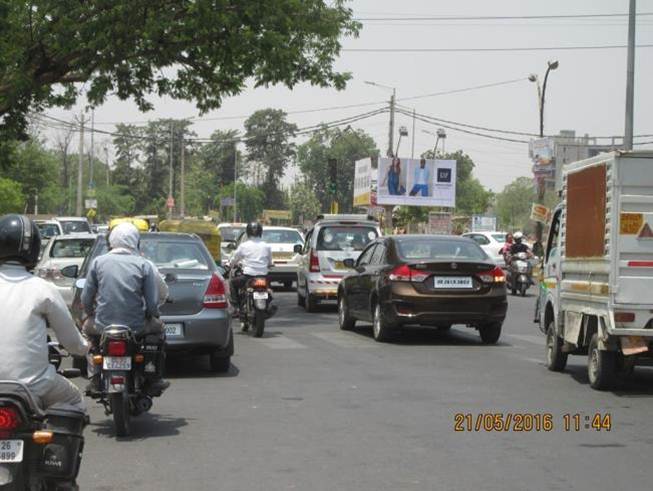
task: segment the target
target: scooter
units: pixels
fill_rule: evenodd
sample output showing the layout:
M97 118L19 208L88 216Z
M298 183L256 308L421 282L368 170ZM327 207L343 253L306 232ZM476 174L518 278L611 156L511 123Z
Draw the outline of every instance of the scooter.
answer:
M510 260L510 264L508 268L508 284L511 290L512 295L516 295L518 293L523 297L525 296L528 289L533 284L532 275L532 265L528 258L528 254L523 251L512 256Z
M16 381L2 380L0 384L0 489L15 490L31 489L38 490L78 490L76 480L81 462L84 443L83 430L88 422L88 418L83 411L64 405L56 405L44 411L39 406L36 398L26 385ZM49 343L49 360L57 369L58 373L67 378L74 378L80 376L79 369L60 369L61 358L69 355L56 343Z

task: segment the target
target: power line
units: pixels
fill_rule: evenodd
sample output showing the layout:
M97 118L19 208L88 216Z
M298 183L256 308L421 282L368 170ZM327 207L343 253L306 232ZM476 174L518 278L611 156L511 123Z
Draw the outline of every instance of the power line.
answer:
M375 21L423 21L427 20L434 21L457 21L480 20L541 20L564 19L584 19L603 18L628 17L628 13L605 13L601 14L571 14L549 15L534 15L512 16L428 16L406 17L397 16L389 17L359 17L354 19L362 22ZM653 12L641 12L636 15L639 17L648 16L652 16Z
M471 48L344 48L340 51L347 52L380 53L433 53L437 52L444 53L452 52L450 53L499 52L521 52L544 51L561 51L584 50L595 50L626 49L627 45L598 45L594 46L568 46L546 47L527 47L483 48L479 47ZM652 48L653 44L642 44L635 46L638 48Z

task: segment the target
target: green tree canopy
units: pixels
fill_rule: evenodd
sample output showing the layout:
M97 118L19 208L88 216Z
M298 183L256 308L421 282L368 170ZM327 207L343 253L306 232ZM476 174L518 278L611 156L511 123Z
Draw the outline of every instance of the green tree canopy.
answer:
M195 100L201 112L219 107L223 97L240 93L249 79L255 87L281 83L291 88L300 82L306 81L316 85L343 88L350 75L335 71L333 66L341 47L340 39L344 35L357 35L360 25L352 19L352 11L345 6L345 0L177 0L122 0L81 2L77 0L1 0L0 9L0 115L5 116L0 129L17 134L24 132L27 112L54 105L71 105L80 91L75 83L86 82L86 96L91 104L100 106L111 93L122 99L133 98L141 110L151 109L152 103L146 98L150 92L176 99Z
M289 207L292 214L294 224L295 223L300 223L301 218L310 220L314 220L321 211L321 205L312 187L306 182L300 182L291 187L289 199Z
M234 206L225 207L223 217L224 221L251 221L257 219L261 214L264 208L265 195L260 189L238 182L236 190L237 212L237 217L233 217ZM220 189L217 195L215 206L219 207L221 198L233 198L234 194L234 182Z
M0 177L0 214L13 213L22 213L25 203L25 199L21 189L21 184L10 179Z
M501 192L496 195L496 211L502 228L510 231L517 230L525 230L529 224L532 203L535 201L536 195L532 178L528 177L519 177L505 187Z

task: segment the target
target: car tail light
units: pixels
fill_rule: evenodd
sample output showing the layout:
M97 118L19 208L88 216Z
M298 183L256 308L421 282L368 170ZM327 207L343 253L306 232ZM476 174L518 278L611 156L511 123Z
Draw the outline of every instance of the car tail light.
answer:
M490 271L477 275L485 283L505 283L506 279L505 274L502 268L497 266Z
M17 409L13 406L7 406L3 407L0 407L0 432L4 432L13 431L21 425L21 420L20 415Z
M314 251L311 250L310 257L310 272L320 272L320 269L319 260L317 256Z
M631 323L635 321L635 313L631 312L615 312L614 314L614 318L615 322L624 323Z
M109 340L107 348L107 352L108 356L125 356L127 353L127 342L122 340Z
M210 309L227 309L227 303L225 289L225 284L221 277L216 274L213 274L203 298L203 307Z
M399 266L392 270L389 275L389 279L392 281L396 281L413 282L417 283L422 282L429 277L429 273L424 272L416 270L404 264L404 265Z
M257 289L267 289L268 283L267 285L267 280L264 278L257 278L253 280L251 284L252 288Z

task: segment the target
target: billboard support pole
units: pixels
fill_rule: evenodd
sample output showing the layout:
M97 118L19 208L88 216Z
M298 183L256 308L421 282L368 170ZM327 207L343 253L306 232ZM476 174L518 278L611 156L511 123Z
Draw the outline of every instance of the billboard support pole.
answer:
M635 36L636 24L635 20L636 16L636 0L630 0L629 9L628 47L627 58L627 81L626 104L625 127L625 133L624 146L625 150L632 150L633 144L633 126L634 104L634 82L635 60Z
M390 101L390 115L389 132L388 153L388 157L392 158L393 156L394 131L395 121L395 108L396 90L394 87ZM392 216L393 206L387 205L384 208L384 226L388 229L392 230L393 226L393 218Z

